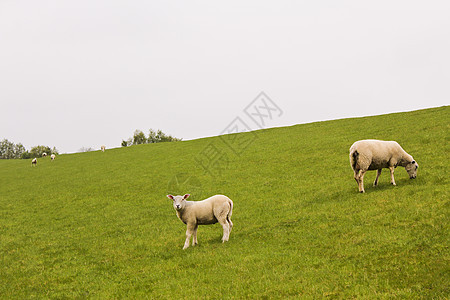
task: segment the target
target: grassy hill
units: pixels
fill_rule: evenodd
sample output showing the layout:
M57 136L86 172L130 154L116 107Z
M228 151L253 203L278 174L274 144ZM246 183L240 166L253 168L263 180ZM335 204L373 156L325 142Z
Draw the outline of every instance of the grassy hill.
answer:
M449 186L448 182L450 106L424 110L371 117L346 119L262 130L258 132L180 142L144 145L93 152L58 156L54 162L47 158L38 160L38 167L31 167L30 160L0 160L0 297L5 299L44 298L277 298L295 297L314 298L449 298ZM390 185L388 171L384 169L378 187L371 187L376 172L368 172L365 178L366 194L359 194L348 159L348 149L354 141L367 138L397 140L420 164L417 180L410 180L404 168L396 168L396 187ZM234 226L229 243L221 244L222 230L218 224L198 228L199 245L182 251L186 227L176 216L166 193L192 193L191 200L199 200L215 194L227 194L234 202L233 218ZM206 163L214 164L205 172Z

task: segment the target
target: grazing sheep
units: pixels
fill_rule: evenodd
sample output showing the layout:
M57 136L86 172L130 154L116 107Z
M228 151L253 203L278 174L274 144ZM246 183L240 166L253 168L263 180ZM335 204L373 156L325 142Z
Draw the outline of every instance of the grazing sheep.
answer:
M55 158L56 157L55 154L51 154L51 160L53 161Z
M173 200L173 206L176 211L178 218L187 225L186 238L183 249L189 248L190 238L193 234L193 246L198 244L197 237L197 233L198 225L203 225L214 224L218 222L223 226L223 234L222 241L224 242L229 240L229 236L233 225L231 219L233 205L233 201L224 195L216 195L201 201L185 201L191 194L186 194L183 196L177 196L167 195L168 198Z
M33 166L36 166L37 164L37 158L35 158L31 161L31 165Z
M46 157L47 155L47 153L45 151L43 154L42 152L42 157Z
M389 168L391 176L391 184L396 185L394 178L394 169L398 166L406 167L405 168L411 179L415 179L417 175L418 164L415 161L412 156L405 152L401 146L397 142L393 141L367 140L362 140L354 143L350 148L350 152L349 156L351 166L354 172L354 176L359 188L359 192L365 193L363 180L365 173L369 170L377 170L377 175L373 186L378 186L378 181L382 168Z
M101 146L101 151L104 152L105 152L106 147L104 146L105 145Z

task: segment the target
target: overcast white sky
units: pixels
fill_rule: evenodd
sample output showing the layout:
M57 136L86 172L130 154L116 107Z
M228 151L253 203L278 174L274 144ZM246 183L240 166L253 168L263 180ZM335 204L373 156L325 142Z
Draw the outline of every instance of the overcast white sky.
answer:
M132 136L134 129L158 129L186 140L219 134L239 115L245 120L244 109L262 90L284 111L281 116L273 119L267 127L281 126L346 117L371 115L446 105L450 103L450 1L288 1L284 0L220 1L155 1L75 0L35 1L0 0L0 138L24 144L27 149L39 144L57 148L62 152L76 152L82 147L120 147L121 140Z

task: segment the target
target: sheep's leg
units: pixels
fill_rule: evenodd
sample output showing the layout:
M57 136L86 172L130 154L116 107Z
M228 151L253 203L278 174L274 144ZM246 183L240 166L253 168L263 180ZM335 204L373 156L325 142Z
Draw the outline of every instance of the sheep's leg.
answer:
M197 233L198 225L196 225L194 229L193 236L193 244L194 246L198 244L197 237Z
M358 186L359 184L359 191L360 193L364 193L365 192L364 187L364 181L363 181L365 173L367 172L362 170L360 172Z
M233 225L233 224L230 218L227 216L227 221L229 225L229 233L230 235Z
M395 168L396 167L392 166L390 168L389 166L391 178L391 184L395 186L396 185L394 177L394 172Z
M223 230L223 234L222 241L224 242L229 240L229 235L231 230L230 225L230 224L227 220L227 216L223 216L223 214L221 217L217 218L219 223L222 225Z
M360 177L359 176L360 170L359 169L355 169L354 172L354 178L358 185L358 190L360 186L359 179Z
M381 174L382 170L383 169L378 169L377 172L376 178L374 182L374 186L377 186L378 184L379 178Z
M230 225L225 219L224 222L221 222L222 228L223 226L223 234L222 241L224 242L229 240L230 226Z
M194 229L196 225L187 224L189 225L187 225L186 238L185 243L183 249L183 250L189 247L190 241L190 239L193 233L194 233Z

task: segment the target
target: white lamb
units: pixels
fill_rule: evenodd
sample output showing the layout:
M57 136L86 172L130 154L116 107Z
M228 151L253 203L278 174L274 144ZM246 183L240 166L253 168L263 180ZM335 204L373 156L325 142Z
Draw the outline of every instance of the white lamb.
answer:
M36 166L37 164L37 158L33 158L31 162L32 166Z
M405 168L411 179L415 179L417 175L418 164L415 161L412 156L407 153L397 142L393 141L367 140L362 140L354 143L350 148L350 152L349 156L351 166L354 171L354 176L359 188L359 192L365 193L363 180L365 173L369 170L377 170L377 175L373 185L378 186L378 181L382 168L389 168L391 176L391 184L396 185L394 178L394 169L398 166L406 167Z
M56 154L51 154L51 159L53 162L56 156L54 155Z
M104 152L105 152L106 146L102 145L104 146L101 146L101 151Z
M214 224L218 222L223 226L223 235L222 242L229 241L229 237L233 224L231 220L233 205L233 201L224 195L216 195L201 201L185 201L191 194L186 194L183 196L179 196L167 195L168 198L173 200L173 206L176 211L178 218L187 225L186 238L183 249L189 248L190 238L193 234L193 246L198 245L197 234L198 225L203 225Z

